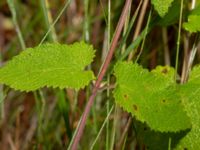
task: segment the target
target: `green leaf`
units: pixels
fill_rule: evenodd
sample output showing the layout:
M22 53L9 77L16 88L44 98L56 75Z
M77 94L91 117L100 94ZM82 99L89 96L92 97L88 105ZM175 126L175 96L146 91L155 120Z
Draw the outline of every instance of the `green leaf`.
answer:
M198 7L194 9L188 17L188 22L183 23L183 28L188 31L192 33L193 32L199 32L200 30L200 6L198 6Z
M139 146L138 149L144 149L144 145L147 150L169 150L169 142L171 139L171 143L170 144L172 149L175 148L180 139L185 136L188 131L184 131L176 133L172 132L168 133L164 133L152 131L146 124L141 123L137 121L134 121L134 123L136 131L137 145Z
M168 10L171 5L171 3L175 0L151 0L151 2L154 6L155 9L161 17L163 17L167 14Z
M117 80L116 82L117 86L114 92L114 96L117 104L119 104L125 110L129 112L142 122L146 122L150 127L151 129L163 132L164 131L178 131L186 129L190 127L190 121L182 107L181 102L181 98L176 92L179 88L172 79L174 74L174 70L169 67L158 67L150 73L148 70L144 69L139 65L128 62L119 62L115 67L114 72L115 70L115 75Z
M194 67L193 68L189 76L189 81L187 82L191 83L198 84L200 85L200 65L198 65Z
M189 78L188 83L185 84L181 86L181 90L180 94L182 98L183 103L185 110L190 118L192 126L192 128L190 132L181 140L176 149L179 150L185 149L190 150L195 150L199 149L200 141L200 65L196 65L192 70Z
M188 22L183 24L184 29L190 32L199 32L200 30L200 15L190 15L188 18Z
M180 9L181 1L179 0L175 0L171 5L171 7L169 7L168 13L163 17L158 16L156 20L155 18L155 24L161 26L168 26L174 24L178 22L180 13Z
M50 44L46 44L33 48L29 48L22 52L17 56L16 56L3 67L0 70L0 82L9 86L17 90L26 91L32 91L36 90L45 86L54 88L58 87L62 89L63 88L73 88L78 89L82 88L88 84L94 78L93 71L84 71L84 68L92 62L94 56L95 50L94 52L93 47L83 42L77 43L71 45L57 44L59 43Z

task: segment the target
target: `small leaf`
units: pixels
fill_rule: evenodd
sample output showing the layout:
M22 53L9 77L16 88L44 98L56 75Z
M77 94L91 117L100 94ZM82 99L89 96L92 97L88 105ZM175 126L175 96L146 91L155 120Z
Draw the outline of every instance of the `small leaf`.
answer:
M114 91L114 95L116 102L125 110L129 112L142 122L146 122L150 127L151 129L163 132L168 131L178 131L186 129L190 127L190 121L183 109L181 102L181 98L176 92L179 88L172 79L174 74L174 70L169 67L159 67L151 72L147 70L136 64L133 64L129 62L119 62L115 67L115 74L117 81L117 86Z
M36 90L45 86L50 87L57 88L55 87L64 88L73 88L77 89L82 88L88 84L94 78L93 71L84 71L84 68L92 62L94 55L94 51L92 46L88 45L83 42L79 43L75 43L71 45L57 44L59 43L50 44L46 44L32 48L27 49L17 56L16 56L3 67L0 70L0 82L9 86L17 90L26 91L32 91Z
M163 17L167 14L168 10L171 5L171 3L175 0L151 0L151 2L154 6L155 9L161 17Z
M192 33L193 32L199 32L200 30L200 6L198 6L198 7L194 9L188 17L188 22L183 23L183 28L188 31Z
M200 30L200 15L190 15L188 18L188 22L183 24L184 29L190 32L199 32Z

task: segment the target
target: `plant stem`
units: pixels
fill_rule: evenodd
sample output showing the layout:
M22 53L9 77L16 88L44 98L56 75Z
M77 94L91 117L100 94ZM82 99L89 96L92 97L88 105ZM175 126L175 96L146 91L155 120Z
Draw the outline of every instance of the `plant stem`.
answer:
M143 0L143 4L141 12L138 20L134 35L133 40L134 41L138 36L140 32L142 25L145 14L148 4L149 0ZM128 59L129 61L133 59L133 53L132 51L129 55Z
M110 45L110 37L111 33L110 35L111 31L111 0L108 0L108 20L107 35L107 46L109 49ZM106 127L106 150L110 149L109 148L109 120L107 120ZM109 101L110 94L110 90L111 89L107 88L107 98L108 100L106 105L107 107L106 106L107 112L107 117L109 114L110 100ZM110 75L108 75L107 80L107 84L109 87L110 83Z
M105 74L111 60L115 49L117 45L118 40L120 36L122 29L124 25L126 16L128 12L129 5L131 5L131 0L126 0L126 2L124 8L117 26L115 34L109 51L105 61L104 62L99 74L91 95L87 104L86 105L85 110L82 116L81 120L80 125L75 136L75 138L72 145L71 149L73 150L77 150L77 147L81 137L83 133L83 131L85 127L87 118L89 114L91 107L93 103L98 90L100 86L100 84Z
M90 38L89 33L89 21L88 12L89 0L84 0L84 9L85 13L83 14L85 14L84 19L84 38L86 42L89 42Z
M8 5L12 15L12 18L14 25L15 26L18 38L19 38L20 44L23 50L25 50L26 47L25 44L21 31L19 27L19 25L17 21L17 17L15 7L14 1L12 0L7 0Z
M148 31L149 25L151 18L151 16L152 12L151 14L152 10L151 9L148 17L147 24L144 30L145 32L144 38L142 43L141 48L137 57L135 61L135 62L139 62L138 61L143 51L146 38Z
M58 15L54 21L50 26L48 30L44 36L39 44L40 46L42 44L48 35L52 30L59 19L69 4L70 4L71 0L67 0L69 1L66 1L64 7L63 7Z
M128 120L125 127L124 126L124 130L120 139L117 146L118 149L122 149L120 148L122 147L124 142L126 138L127 133L132 122L132 116L129 116Z
M181 0L181 6L180 10L179 25L178 34L177 43L176 58L175 69L175 73L174 78L176 83L176 78L178 71L178 64L179 58L180 44L181 29L182 23L182 19L183 5L183 0Z
M49 7L49 1L47 0L40 0L41 5L45 21L46 25L46 26L49 30L51 23L52 25L53 20L52 22L52 17ZM50 33L50 37L52 41L57 41L57 36L55 30L55 28L52 28Z
M107 115L107 116L104 121L97 136L94 141L91 147L90 146L90 150L94 150L93 149L96 143L99 138L99 137L102 132L104 127L109 120L109 118L113 110L114 106L112 106Z
M164 27L162 29L162 36L164 48L164 55L165 65L171 66L170 65L170 56L168 42L167 29L168 28Z

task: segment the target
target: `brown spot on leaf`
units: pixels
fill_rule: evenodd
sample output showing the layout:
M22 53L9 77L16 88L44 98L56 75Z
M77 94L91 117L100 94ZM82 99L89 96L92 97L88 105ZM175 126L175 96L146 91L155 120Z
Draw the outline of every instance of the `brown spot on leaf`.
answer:
M164 68L162 71L163 74L167 74L168 72L167 68Z
M166 101L167 100L163 99L162 102L165 103Z
M126 94L124 94L124 98L127 99L128 99L128 95Z
M137 111L138 109L137 105L134 104L133 107L134 111Z

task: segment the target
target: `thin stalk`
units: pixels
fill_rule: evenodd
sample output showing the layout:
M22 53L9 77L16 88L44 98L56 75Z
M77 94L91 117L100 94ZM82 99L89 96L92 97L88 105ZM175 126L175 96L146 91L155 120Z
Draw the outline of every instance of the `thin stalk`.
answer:
M49 7L49 1L47 0L40 0L41 5L45 21L46 25L46 26L49 30L50 24L52 24L53 20L52 22L52 17ZM50 37L52 41L57 41L57 36L55 30L55 28L52 28L51 32L50 30Z
M134 13L133 17L132 17L127 30L126 33L123 38L118 49L118 53L120 51L127 40L128 36L129 35L134 24L139 12L142 2L141 0L135 12ZM122 56L120 55L122 54L118 55L116 56Z
M80 126L82 118L82 117L81 115L80 121L78 123L76 130L75 130L69 145L67 149L68 150L70 150L72 146L73 142L74 141L78 131L78 129Z
M155 25L155 20L153 20L153 21L149 23L149 26L147 30L145 29L141 32L139 36L131 43L123 54L119 56L118 54L117 56L117 60L123 61L122 60L126 59L126 58L132 51L136 49L145 37L152 29L156 24Z
M188 72L186 73L188 78L189 73L191 70L194 59L196 54L197 50L198 43L200 39L199 35L197 35L196 39L195 37L195 42L194 43L191 51L189 57L187 68L186 71Z
M25 50L26 47L25 44L22 34L21 30L20 29L19 25L17 21L17 16L15 8L15 5L13 0L7 0L8 5L12 15L12 19L17 33L18 38L20 42L20 44L23 50Z
M89 42L90 38L89 31L89 19L88 10L89 4L89 0L84 0L84 13L85 11L84 15L85 13L84 20L84 38L86 42Z
M103 11L103 13L106 25L108 26L108 23L106 11L103 6L102 0L100 0L100 4Z
M181 77L181 84L186 82L187 80L188 73L187 75L188 72L187 71L188 66L189 52L189 37L186 35L181 36L183 37L184 51L184 56L182 68Z
M198 43L196 43L198 38L196 37L195 41L194 41L192 50L189 53L189 39L191 35L191 34L188 33L188 36L185 36L183 37L184 41L184 58L182 70L181 77L181 83L185 83L187 81L190 70L192 66L193 61L196 54L196 47L197 49L196 44ZM190 9L192 10L194 9L196 4L196 0L192 0L192 4Z
M127 16L126 19L123 32L123 38L126 34L129 26L130 19L131 7L131 6L130 4L129 9L129 11ZM125 51L126 47L126 44L125 41L122 45L121 53L123 53ZM132 1L131 2L132 4Z
M148 17L147 24L144 31L145 31L144 36L144 37L141 47L140 51L135 61L135 62L139 62L138 61L143 51L146 38L149 28L149 22L150 24L152 10L151 9Z
M109 112L106 117L98 133L98 134L95 139L90 148L90 150L93 150L94 147L102 132L104 127L105 127L106 124L109 120L109 118L113 110L114 106L112 106L110 110L109 111Z
M125 150L126 142L127 138L127 134L124 141L124 143L122 145L122 149L120 150Z
M105 61L104 62L99 73L97 80L93 89L92 94L89 99L88 103L87 103L83 114L81 119L80 126L77 131L76 135L71 148L73 150L77 150L78 144L80 140L83 133L83 131L85 127L87 118L89 114L91 107L93 103L98 90L100 86L102 80L106 72L112 58L114 51L116 47L122 30L124 25L126 16L128 12L128 8L130 4L131 6L131 0L126 0L126 2L124 8L117 26L115 34L109 51Z
M137 23L135 31L133 38L133 41L137 38L140 32L144 18L144 16L146 12L149 1L150 0L143 0L143 3L141 11L140 16ZM132 51L129 55L128 59L129 61L132 60L133 56L133 52Z
M118 106L116 105L115 104L115 108L114 119L113 124L111 137L110 146L110 150L113 150L114 149L115 139L116 131L117 121L119 118L119 110L120 110Z
M170 56L168 42L167 29L168 28L164 27L162 29L162 36L164 48L164 55L165 65L171 66L170 65Z
M61 16L64 12L66 8L67 8L71 1L72 0L69 0L65 2L64 6L61 10L57 17L56 18L50 26L48 30L44 36L39 44L40 45L44 42L47 37L54 27L55 25L58 21Z
M44 112L43 108L44 110L44 105L42 104L45 104L45 100L42 98L44 98L42 94L38 91L36 91L35 93L34 91L34 96L36 100L36 109L38 116L38 121L39 119L38 123L38 127L37 132L38 137L37 137L39 141L38 144L42 142L44 139L44 137L39 135L43 135L43 128L44 130L43 125L43 118Z
M119 144L117 146L119 147L116 147L120 150L122 145L124 144L122 143L126 144L124 143L127 135L127 133L132 122L132 118L131 115L128 119L128 120L124 129L121 137L119 141Z
M69 101L66 97L66 93L62 90L58 90L57 92L56 90L56 94L58 101L58 105L59 109L61 112L63 116L65 122L66 132L69 138L71 139L72 135L70 124L69 117L69 108L70 110L69 106L69 104L70 106Z
M182 20L183 6L183 0L181 0L180 16L179 19L179 26L178 33L177 42L176 57L175 68L175 72L174 77L176 83L177 78L178 68L179 55L180 47L180 38L181 34Z
M1 125L1 121L5 118L4 102L5 95L3 89L3 85L0 85L0 123ZM0 52L0 68L2 65L2 55Z
M0 85L0 116L1 114L0 118L1 116L0 121L0 125L1 123L1 122L5 117L4 103L5 96L3 91L3 87L4 86Z
M168 150L171 150L171 136L169 139L168 146Z
M107 46L109 49L110 45L111 29L111 0L108 0L108 22L107 37ZM109 148L109 132L110 134L109 129L109 120L107 120L106 127L106 150L110 149ZM109 113L110 102L109 100L110 94L110 90L111 89L107 88L107 97L108 99L106 107L107 112L106 110L107 115L108 117ZM107 80L107 86L111 85L110 84L110 75L108 75ZM112 108L113 110L113 107Z

